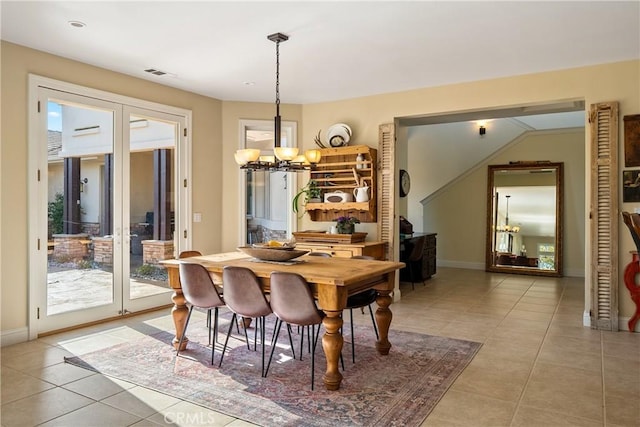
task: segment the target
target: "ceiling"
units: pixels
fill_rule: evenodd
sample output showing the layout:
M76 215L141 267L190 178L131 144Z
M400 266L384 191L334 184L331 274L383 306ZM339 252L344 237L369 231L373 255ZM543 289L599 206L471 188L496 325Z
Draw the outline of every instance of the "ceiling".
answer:
M347 2L325 1L270 2L170 1L155 2L93 1L3 1L1 5L1 39L122 73L223 100L273 102L275 98L275 46L266 36L280 31L291 37L280 46L282 103L314 103L435 86L613 62L640 58L640 2L583 1L553 2L424 2L367 1ZM143 71L150 68L167 72L162 77ZM71 20L87 24L82 29L70 25Z

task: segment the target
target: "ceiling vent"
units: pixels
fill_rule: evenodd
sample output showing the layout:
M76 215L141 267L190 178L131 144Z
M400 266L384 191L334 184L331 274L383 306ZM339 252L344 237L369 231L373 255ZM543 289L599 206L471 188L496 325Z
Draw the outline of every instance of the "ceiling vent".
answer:
M163 71L151 68L149 69L145 69L144 71L151 74L158 76L162 76L168 74L168 73Z

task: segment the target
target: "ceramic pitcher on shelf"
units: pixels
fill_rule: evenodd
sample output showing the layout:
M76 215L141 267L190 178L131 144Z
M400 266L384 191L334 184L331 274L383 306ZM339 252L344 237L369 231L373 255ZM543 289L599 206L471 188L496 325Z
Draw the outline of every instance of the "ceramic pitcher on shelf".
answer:
M354 188L353 193L356 202L365 202L369 201L369 195L368 191L369 189L368 185L363 187L358 187Z

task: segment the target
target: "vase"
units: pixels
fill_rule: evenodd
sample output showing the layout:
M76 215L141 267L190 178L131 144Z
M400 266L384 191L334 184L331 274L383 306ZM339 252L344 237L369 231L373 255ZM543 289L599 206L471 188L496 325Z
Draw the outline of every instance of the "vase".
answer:
M352 234L354 233L355 225L353 224L337 224L336 229L337 233L340 234Z

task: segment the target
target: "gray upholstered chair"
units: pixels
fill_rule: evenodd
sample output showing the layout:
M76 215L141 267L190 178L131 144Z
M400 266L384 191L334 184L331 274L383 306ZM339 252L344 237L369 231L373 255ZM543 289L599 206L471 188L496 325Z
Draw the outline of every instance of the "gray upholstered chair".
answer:
M316 307L315 300L310 286L304 278L296 273L278 272L272 272L270 283L270 300L271 308L277 318L272 341L272 348L265 372L266 377L275 349L278 337L283 322L289 325L297 325L303 328L310 327L311 355L311 387L313 391L314 385L315 353L321 324L325 314ZM301 339L301 355L304 338L304 334ZM289 335L291 345L293 353L293 344ZM295 352L293 355L295 360Z
M256 336L259 328L262 351L261 376L265 376L264 360L265 344L265 322L266 316L272 313L271 307L264 294L258 279L252 270L243 267L229 266L223 267L223 279L224 297L226 305L233 313L231 322L223 348L223 352L219 366L221 366L227 346L232 327L238 316L245 318L256 318L256 335L254 335L254 349L256 349L257 341ZM243 327L248 348L250 349L245 322L243 321Z
M314 251L309 253L306 255L311 256L328 257L332 257L332 255L328 253L324 252L320 252Z
M182 259L191 257L202 256L202 253L198 251L194 250L186 250L188 251L181 251L178 257L180 259Z
M400 260L405 262L409 268L409 272L412 285L412 289L415 289L416 276L421 280L424 286L424 279L422 275L422 271L418 267L422 265L422 261L427 240L427 236L418 236L412 240L413 246L406 260Z
M223 300L218 293L216 288L206 268L199 264L194 263L182 262L179 266L179 272L182 289L185 299L189 307L188 315L179 342L176 357L178 357L186 332L192 312L195 307L207 309L209 313L214 309L213 324L213 333L210 323L208 329L209 341L212 345L211 356L211 364L213 364L214 358L215 343L218 327L218 308L225 305Z
M201 252L196 250L186 250L179 253L178 259L182 259L199 256L203 256ZM211 310L207 310L207 322L206 324L208 328L211 328L212 313ZM219 294L222 295L222 289L216 286L216 288ZM209 336L209 345L211 345L211 333Z

